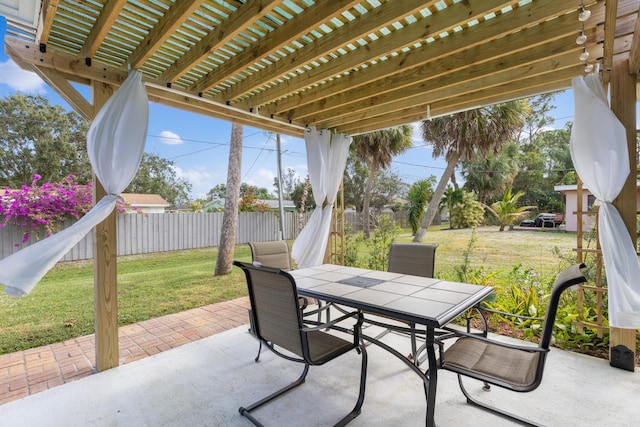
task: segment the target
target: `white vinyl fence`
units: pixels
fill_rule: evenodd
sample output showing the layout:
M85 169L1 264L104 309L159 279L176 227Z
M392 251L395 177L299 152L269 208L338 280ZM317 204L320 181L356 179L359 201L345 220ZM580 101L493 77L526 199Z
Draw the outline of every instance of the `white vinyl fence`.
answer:
M223 212L214 213L183 213L133 214L117 215L117 255L132 255L177 250L216 247L219 243ZM239 213L236 237L236 244L245 244L251 241L265 241L278 239L279 217L272 213ZM21 244L24 229L7 224L0 231L0 259L7 257L21 248L37 241L37 237L32 236L28 242ZM93 258L93 233L90 233L65 255L61 261L73 261ZM299 214L285 211L285 227L283 238L287 240L294 240L298 235ZM351 212L345 214L345 223L350 225L351 232L362 231L361 215ZM399 225L404 226L402 216L391 215ZM71 225L73 221L68 221L60 228L65 228ZM309 219L310 214L305 214L303 224ZM43 233L38 238L44 238Z

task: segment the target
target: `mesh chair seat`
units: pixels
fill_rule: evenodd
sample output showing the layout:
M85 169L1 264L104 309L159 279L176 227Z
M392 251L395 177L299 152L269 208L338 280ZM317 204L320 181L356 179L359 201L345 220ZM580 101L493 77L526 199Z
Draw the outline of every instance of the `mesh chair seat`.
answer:
M310 331L307 335L310 359L315 364L321 364L336 357L341 354L353 349L353 343L331 334L320 331Z
M446 364L470 372L474 372L491 378L497 381L501 381L521 387L531 386L536 378L536 372L540 358L540 352L534 351L528 352L517 349L507 348L484 341L471 338L460 338L446 351Z

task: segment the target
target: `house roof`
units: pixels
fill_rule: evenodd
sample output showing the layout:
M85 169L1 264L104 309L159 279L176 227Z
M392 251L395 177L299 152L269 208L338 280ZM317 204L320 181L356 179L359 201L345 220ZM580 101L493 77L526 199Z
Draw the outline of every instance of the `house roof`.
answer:
M351 135L448 114L488 104L569 88L572 78L585 73L585 64L601 63L603 82L609 83L614 62L628 60L629 74L636 74L640 67L640 26L638 22L639 0L355 0L203 0L96 0L81 2L74 0L45 0L37 28L9 17L5 51L22 68L34 70L55 88L62 91L74 107L92 118L92 107L68 83L98 81L118 86L125 79L128 66L142 71L151 101L284 134L301 136L307 126L331 129ZM579 19L581 3L592 15L582 23ZM575 44L580 33L587 37L584 45ZM586 61L578 59L583 49L590 54Z
M134 206L149 206L164 207L168 207L171 205L158 194L150 194L128 193L122 193L121 195L127 204Z
M261 203L268 205L270 208L274 209L278 209L279 207L279 200L277 199L259 199L258 202ZM282 203L283 208L294 208L296 207L294 202L290 200L283 200Z

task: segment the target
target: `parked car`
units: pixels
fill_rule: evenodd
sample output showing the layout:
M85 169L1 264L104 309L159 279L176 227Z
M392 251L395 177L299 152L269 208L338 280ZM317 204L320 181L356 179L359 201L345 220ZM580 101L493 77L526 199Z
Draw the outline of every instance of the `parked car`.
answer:
M554 227L562 223L561 215L556 214L552 213L540 213L532 220L525 220L520 222L520 226L525 227Z

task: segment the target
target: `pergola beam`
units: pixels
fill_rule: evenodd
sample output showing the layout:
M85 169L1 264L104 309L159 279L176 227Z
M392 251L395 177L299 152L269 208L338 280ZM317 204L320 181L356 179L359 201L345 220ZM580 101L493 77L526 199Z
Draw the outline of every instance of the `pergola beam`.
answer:
M104 5L102 10L83 46L80 52L80 55L85 58L92 58L105 38L119 14L124 7L127 0L108 0Z
M416 33L397 34L392 45L383 39L369 42L366 49L357 49L347 55L343 55L304 73L299 74L237 103L239 107L251 107L264 105L288 95L294 94L277 102L275 113L291 109L320 98L332 96L345 90L357 88L357 84L370 83L377 80L408 72L417 67L423 67L430 63L440 61L446 65L446 59L456 59L453 55L470 50L477 45L501 38L517 29L521 29L523 35L536 30L526 32L526 28L532 26L532 21L541 20L549 13L567 13L567 6L559 2L550 2L542 8L521 7L511 12L509 21L497 20L479 28L473 28L473 38L469 31L461 31L446 37L446 43L431 43L398 55L388 57L380 67L361 68L354 72L348 72L375 58L383 56L414 42L419 38L433 37L451 27L495 10L496 6L504 6L497 2L483 2L474 6L474 16L468 17L469 11L461 5L459 11L449 20L431 20L427 16L422 24L428 28L428 33L418 32L420 26L416 26ZM559 32L565 34L574 30L571 26L575 23L575 17L562 16L557 24L541 23L541 25L553 33L547 37L553 38ZM470 65L483 59L468 56L453 63L466 62ZM489 51L480 48L477 54L483 51L494 55L502 50ZM299 93L295 93L318 83L322 84ZM528 44L532 47L540 42L528 40ZM510 39L518 44L521 40L515 36ZM341 77L329 81L323 81L341 74ZM603 11L599 16L604 17ZM363 74L367 77L360 79ZM591 21L596 22L594 16Z
M170 9L158 22L154 28L154 31L150 31L129 57L129 62L132 68L137 69L160 48L165 41L177 30L200 5L200 1L194 0L181 0L173 4Z
M249 24L273 10L273 8L279 3L275 0L254 0L246 3L238 8L235 13L232 13L229 20L213 29L207 36L203 38L186 53L167 69L158 79L168 83L178 79L203 60L209 56L211 52L228 42L246 29Z
M73 56L51 50L42 53L36 45L19 40L12 37L5 37L5 48L7 53L17 64L26 69L31 70L30 64L36 64L41 69L47 68L52 69L65 76L76 76L75 81L86 83L87 81L98 82L118 87L123 83L127 76L127 72L116 68L104 65L98 67L89 65ZM148 92L153 94L154 101L177 108L183 108L187 105L195 106L190 108L212 117L235 122L250 126L257 126L277 132L298 137L303 136L303 128L299 124L291 123L262 115L257 112L246 111L194 95L185 94L169 88L156 81L145 79Z
M333 54L336 50L336 46L346 46L351 43L358 44L358 39L363 38L383 27L390 25L404 16L414 13L436 2L435 0L431 0L426 3L402 2L388 2L383 4L378 8L368 13L367 21L355 20L349 22L300 49L294 54L268 65L260 72L249 76L243 81L241 86L235 85L225 91L226 100L230 101L249 93L266 83L275 80L295 71L303 66L324 56ZM408 26L412 33L409 44L419 39L420 34L424 35L425 31L422 26L415 26L417 30ZM213 86L208 83L198 85L199 91L204 91ZM485 0L494 2L499 0ZM393 49L388 47L387 51Z
M296 20L290 21L275 29L253 47L240 53L236 56L232 57L213 72L194 84L190 90L194 92L203 92L227 80L230 75L235 75L243 69L266 58L301 36L309 33L310 29L314 28L329 17L335 17L359 2L359 0L333 0L329 2L319 2L305 10L298 16Z
M385 82L376 82L364 88L357 89L359 93L354 95L349 91L327 100L323 103L314 103L293 111L287 118L302 121L310 114L319 121L310 124L330 122L363 109L372 109L392 111L413 103L434 102L440 99L452 98L466 93L501 85L508 79L514 79L520 82L513 87L523 84L532 77L576 65L575 37L571 37L536 49L525 50L505 57L500 57L466 70L462 68L435 78L425 79L423 72L416 72L414 79L406 75L405 80L414 84L405 85L395 79ZM597 45L588 49L593 56L603 51ZM555 57L549 55L550 50L559 52ZM406 93L414 94L407 97ZM418 80L415 84L412 80Z

